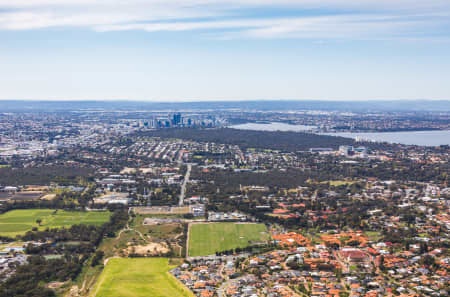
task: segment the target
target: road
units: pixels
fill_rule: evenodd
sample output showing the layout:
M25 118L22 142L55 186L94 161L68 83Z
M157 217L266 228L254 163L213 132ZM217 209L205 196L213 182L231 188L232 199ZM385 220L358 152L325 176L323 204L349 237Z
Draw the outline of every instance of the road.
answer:
M183 206L184 202L185 195L187 183L189 182L190 175L192 167L192 165L190 164L187 165L187 169L181 188L181 190L179 198L179 206Z
M223 283L222 284L217 290L218 297L226 297L225 291L228 284L228 280Z
M247 276L245 275L243 275L239 277L234 279L229 279L227 278L218 289L217 292L218 296L221 297L226 297L226 293L225 292L227 287L232 284L234 283L238 283L240 279L241 279Z

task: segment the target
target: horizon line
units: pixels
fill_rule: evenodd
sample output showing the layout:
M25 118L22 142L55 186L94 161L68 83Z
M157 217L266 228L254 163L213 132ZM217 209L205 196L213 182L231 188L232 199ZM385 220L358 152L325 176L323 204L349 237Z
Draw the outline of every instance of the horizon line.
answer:
M222 102L226 103L249 102L256 102L263 101L267 102L274 101L306 102L330 102L382 102L405 101L432 101L436 102L441 101L450 101L450 99L419 98L415 99L406 99L402 98L394 99L324 99L227 99L208 99L204 100L200 99L190 99L170 100L166 100L138 99L107 99L109 98L101 99L4 99L0 98L0 102L14 101L17 102L23 101L46 102L128 102L151 103L186 103L209 102Z

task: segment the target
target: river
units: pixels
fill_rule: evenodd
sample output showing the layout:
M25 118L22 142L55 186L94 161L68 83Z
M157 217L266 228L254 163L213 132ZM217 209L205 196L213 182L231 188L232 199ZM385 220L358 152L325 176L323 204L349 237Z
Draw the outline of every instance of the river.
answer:
M450 145L450 130L434 130L432 131L415 131L393 132L348 132L328 133L324 133L325 135L338 136L357 139L394 143L399 143L409 145L431 146ZM245 130L268 131L291 131L298 132L313 131L317 129L317 126L294 125L283 123L273 122L271 123L249 123L230 126L230 128Z
M450 130L436 130L434 131L416 131L394 132L382 132L360 133L354 132L326 133L326 135L339 136L352 138L373 141L380 141L392 143L399 143L409 145L432 146L446 145L450 145Z

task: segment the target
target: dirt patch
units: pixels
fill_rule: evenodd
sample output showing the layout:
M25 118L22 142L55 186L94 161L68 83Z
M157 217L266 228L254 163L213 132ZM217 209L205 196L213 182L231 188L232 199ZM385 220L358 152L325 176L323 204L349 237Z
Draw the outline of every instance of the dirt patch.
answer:
M183 247L178 244L174 244L172 247L176 255L179 255L181 258L182 254Z
M65 296L66 297L77 297L81 296L79 294L79 290L78 286L74 285L75 286L72 286L70 290Z
M146 255L153 256L164 255L170 252L170 248L168 247L166 243L162 242L163 243L150 243L146 245L130 246L126 249L126 254L129 255L133 254L140 255Z
M64 282L59 282L53 281L55 282L51 282L46 286L51 289L55 289L60 288L63 284L64 286Z
M42 197L40 198L43 200L52 200L56 198L56 194L47 194Z
M154 171L154 169L152 168L140 168L139 170L144 174L153 173Z
M120 171L120 174L132 174L136 173L137 169L136 171L136 168L131 168L125 167L124 169Z
M143 222L143 225L149 225L149 226L154 225L169 224L176 223L180 223L183 221L180 219L162 218L145 218Z

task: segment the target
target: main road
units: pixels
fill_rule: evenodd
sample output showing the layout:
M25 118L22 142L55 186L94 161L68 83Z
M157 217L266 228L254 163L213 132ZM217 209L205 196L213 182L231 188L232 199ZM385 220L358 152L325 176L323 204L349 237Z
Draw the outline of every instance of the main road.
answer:
M190 175L192 167L192 164L187 164L187 169L181 188L181 190L179 198L179 206L183 206L184 202L185 195L187 183L189 182Z

